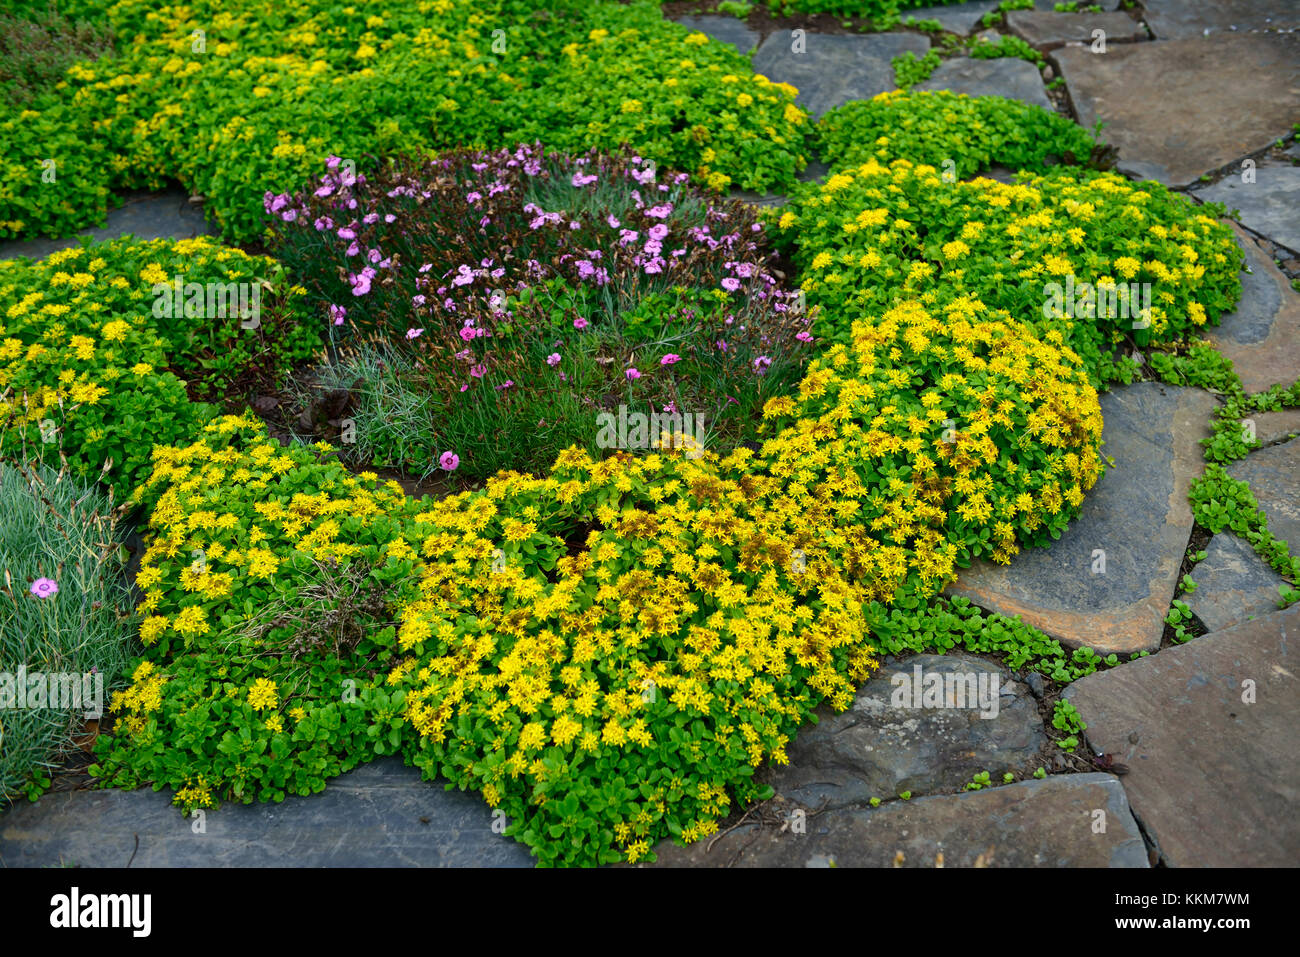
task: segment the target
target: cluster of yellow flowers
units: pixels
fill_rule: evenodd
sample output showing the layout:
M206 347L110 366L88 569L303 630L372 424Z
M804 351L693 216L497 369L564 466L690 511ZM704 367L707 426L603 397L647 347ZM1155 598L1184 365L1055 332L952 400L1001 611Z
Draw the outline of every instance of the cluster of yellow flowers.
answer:
M831 525L845 569L871 583L871 596L888 604L913 575L923 594L937 591L974 557L986 554L1004 564L1019 550L1021 540L1035 542L1064 524L1102 472L1099 448L1102 426L1098 398L1080 358L1054 329L1041 340L1022 324L969 298L958 298L939 308L909 300L887 311L878 321L854 323L851 346L837 345L812 363L797 395L770 400L764 414L779 430L762 450L799 509L816 522Z
M676 452L593 461L576 449L563 454L545 479L504 472L482 492L448 497L416 515L422 575L420 600L407 605L397 639L406 656L388 680L406 689L405 712L420 735L426 770L478 788L511 816L553 812L547 820L582 838L587 853L613 839L634 860L667 819L688 839L710 833L731 805L726 790L745 778L737 770L770 759L783 764L788 737L818 702L826 698L841 710L875 666L862 615L863 593L837 569L824 544L824 530L808 522L775 478L756 474L747 449L721 459ZM629 796L600 797L603 784L620 776L632 781L649 771L652 784ZM581 815L564 798L578 796Z
M1135 332L1152 343L1169 343L1196 331L1235 303L1240 288L1237 272L1242 257L1227 226L1156 183L1132 183L1117 174L1064 169L1045 175L1022 174L1011 185L985 178L949 183L935 166L898 159L886 164L875 159L839 169L818 186L805 188L775 220L779 230L797 244L802 286L810 301L825 307L821 330L844 341L852 320L875 316L899 302L914 299L930 305L963 295L1011 312L1019 322L1042 324L1050 318L1098 375L1104 354Z

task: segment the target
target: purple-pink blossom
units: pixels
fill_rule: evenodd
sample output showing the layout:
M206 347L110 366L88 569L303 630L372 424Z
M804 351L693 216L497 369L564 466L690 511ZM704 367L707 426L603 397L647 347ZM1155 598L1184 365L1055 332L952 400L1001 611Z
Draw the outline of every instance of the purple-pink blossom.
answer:
M444 451L439 459L439 466L446 471L454 471L459 465L459 458L453 451Z
M55 595L59 590L57 584L54 580L44 577L40 577L35 580L30 588L30 593L35 597L44 599Z

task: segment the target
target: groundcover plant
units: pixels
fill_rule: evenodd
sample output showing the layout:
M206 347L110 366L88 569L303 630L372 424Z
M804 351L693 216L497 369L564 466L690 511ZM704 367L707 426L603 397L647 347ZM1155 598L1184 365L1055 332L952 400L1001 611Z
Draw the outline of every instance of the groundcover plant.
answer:
M771 796L755 769L787 761L786 744L822 703L843 711L886 653L910 647L897 611L1066 682L1098 663L1016 623L929 603L975 558L1002 562L1060 536L1102 473L1099 389L1122 375L1125 347L1179 349L1237 302L1241 251L1214 214L1159 186L1084 167L1094 136L1041 110L939 94L891 94L831 112L815 130L787 87L759 76L730 48L663 20L656 3L390 2L118 2L107 9L114 54L74 65L0 118L0 142L20 173L0 189L0 237L70 233L102 216L110 190L176 180L204 197L226 242L258 240L257 254L212 240L86 242L43 259L0 263L0 458L35 467L58 463L131 505L145 537L134 618L96 619L119 688L95 745L94 775L104 786L168 788L182 811L320 792L329 779L378 755L399 755L430 779L479 792L543 865L652 861L656 841L710 836L733 810ZM281 441L248 406L311 372L356 403L329 435ZM449 495L416 498L369 467L472 479ZM792 191L788 207L762 212L720 195L726 186ZM813 141L835 167L821 182L794 186ZM24 613L62 608L35 567ZM1257 515L1214 515L1216 527L1235 523L1273 552ZM1012 185L970 176L992 162L1025 167ZM40 180L52 142L66 165ZM868 15L896 13L900 3L858 4ZM629 435L630 415L665 416ZM90 0L66 4L69 16L96 12Z
M0 106L0 149L15 171L0 187L0 236L65 235L102 219L111 188L156 187L173 178L207 198L207 207L227 239L250 240L261 234L263 193L293 191L333 153L357 161L395 151L458 146L505 146L542 137L560 148L627 145L719 189L731 184L752 189L789 186L803 165L808 119L793 103L794 89L758 78L734 49L662 19L657 2L613 3L578 0L436 0L340 4L315 0L269 9L261 0L205 0L181 5L149 0L118 0L105 15L117 39L114 55L72 65L57 86L29 104ZM60 8L68 17L99 17L104 6L94 0L70 0Z

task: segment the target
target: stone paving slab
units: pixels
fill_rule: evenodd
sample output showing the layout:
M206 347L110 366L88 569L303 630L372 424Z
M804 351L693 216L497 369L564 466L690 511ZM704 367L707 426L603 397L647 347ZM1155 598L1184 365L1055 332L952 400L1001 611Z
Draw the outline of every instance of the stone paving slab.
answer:
M1165 617L1176 586L1193 523L1187 496L1191 479L1203 471L1201 439L1209 435L1208 419L1218 404L1203 390L1143 382L1112 389L1100 397L1104 423L1102 452L1116 463L1086 496L1079 518L1048 548L1025 549L1006 566L980 561L961 573L948 592L966 597L981 607L1026 621L1070 647L1088 646L1102 654L1156 650L1162 638Z
M874 809L843 809L806 816L806 833L798 834L777 825L743 825L718 839L707 838L684 847L665 842L656 847L659 867L936 867L941 857L943 867L1149 867L1148 853L1119 780L1104 773L1059 775L965 793L891 802ZM788 814L793 808L773 802L779 813ZM1104 832L1095 831L1093 822L1104 822Z
M1210 631L1219 631L1252 618L1276 612L1280 595L1278 588L1284 580L1257 555L1251 545L1230 532L1226 531L1213 537L1206 548L1206 558L1193 567L1190 574L1198 586L1192 593L1184 596L1184 601Z
M757 46L761 38L759 33L749 27L745 21L729 16L683 16L675 21L693 31L702 32L714 39L732 46L743 54L748 54Z
M968 35L974 31L985 14L994 10L998 7L1000 0L972 0L974 1L950 6L935 6L903 11L901 15L905 21L908 16L921 20L934 20L939 22L946 31L962 35Z
M34 804L23 803L0 815L0 867L80 866L89 867L181 867L200 866L389 867L414 866L531 867L534 862L525 846L493 832L491 811L476 793L444 790L442 783L423 782L416 769L404 766L398 758L384 758L330 780L323 792L307 797L288 796L281 804L226 805L206 813L206 833L193 833L194 822L170 804L170 792L91 790L47 794Z
M1122 12L1110 12L1083 14L1075 13L1060 13L1039 10L1009 11L1006 21L1010 31L1039 50L1050 50L1073 42L1092 43L1096 29L1103 31L1106 44L1143 41L1148 38L1147 32L1138 21Z
M1269 445L1300 434L1300 409L1286 409L1274 412L1255 413L1250 417L1255 425L1255 435L1261 445Z
M1088 47L1063 47L1049 55L1055 68L1064 78L1081 125L1091 129L1099 119L1106 123L1102 137L1119 149L1119 169L1129 175L1156 180L1170 186L1187 186L1206 174L1264 148L1289 131L1300 112L1300 35L1229 35L1151 43L1119 44L1108 47L1106 54L1093 54Z
M1227 473L1234 478L1249 484L1259 507L1267 516L1267 527L1275 537L1290 543L1293 554L1300 553L1300 438L1252 452L1246 458L1227 466Z
M1300 799L1300 763L1295 760L1295 733L1300 724L1300 643L1300 606L1293 607L1075 681L1065 693L1087 722L1086 739L1095 750L1113 754L1131 769L1122 779L1134 812L1168 865L1189 867L1262 866L1294 867L1300 859L1300 827L1295 810ZM1242 700L1253 691L1253 703Z
M1157 39L1178 39L1227 32L1243 32L1300 28L1300 4L1293 0L1142 0L1145 16Z
M1195 191L1195 196L1203 201L1223 203L1229 211L1240 210L1239 221L1248 228L1293 251L1300 252L1300 167L1287 162L1263 160L1251 170L1226 176L1217 183ZM1254 177L1250 182L1243 181L1243 175Z
M1049 110L1054 109L1045 90L1040 72L1034 65L1017 58L1001 58L988 60L961 57L944 60L928 79L916 85L915 90L948 90L973 96L1001 96L1037 105Z
M189 203L188 193L178 187L154 193L140 193L126 199L124 205L108 212L105 226L81 233L97 241L112 239L129 233L142 240L161 238L185 239L212 233L205 222L202 209ZM0 259L24 256L39 260L58 250L76 245L77 238L14 240L0 242Z
M755 191L733 189L728 192L729 197L753 205L767 207L778 207L784 205L788 200L788 195L777 193L759 193ZM797 174L798 181L809 182L823 180L831 168L818 160L812 160L804 170Z
M1300 295L1291 286L1289 280L1248 234L1237 228L1237 240L1245 254L1245 266L1251 271L1241 273L1242 295L1234 312L1221 318L1220 326L1207 328L1205 335L1220 352L1232 360L1247 392L1262 392L1278 382L1288 386L1300 376Z
M917 794L960 789L982 770L998 778L1006 771L1030 773L1041 763L1040 750L1047 740L1034 696L1006 670L982 658L956 652L949 655L920 655L886 665L860 689L851 708L840 714L823 707L818 725L803 728L787 749L789 764L764 771L764 779L783 797L810 809L865 804L873 797L890 800L906 790ZM923 698L927 682L946 682L943 697Z
M777 31L767 37L752 58L753 69L773 81L790 83L800 90L796 102L818 118L830 109L854 99L868 99L882 92L896 89L891 59L909 51L920 57L928 52L931 43L925 37L907 33L887 33L863 35L836 35L807 33L802 37L803 47L800 53L790 31Z

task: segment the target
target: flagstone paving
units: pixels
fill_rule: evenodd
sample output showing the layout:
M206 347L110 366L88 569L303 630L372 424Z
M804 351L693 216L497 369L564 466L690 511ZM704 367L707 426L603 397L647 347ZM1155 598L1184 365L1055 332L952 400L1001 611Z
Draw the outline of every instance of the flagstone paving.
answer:
M764 778L778 794L809 808L865 804L873 797L890 799L905 791L924 793L962 788L983 770L999 778L1007 771L1029 775L1044 762L1041 750L1048 742L1033 694L1004 668L975 656L957 653L946 655L922 655L887 664L860 689L851 708L838 714L826 707L819 710L819 724L804 729L788 747L789 765L772 769ZM923 696L928 681L943 680L944 676L974 680L928 699Z
M922 8L907 11L903 14L904 18L909 16L919 20L933 20L939 22L945 30L962 35L969 35L977 28L983 16L997 8L1000 0L977 0L953 6L939 6Z
M1252 416L1256 438L1261 445L1268 445L1300 434L1300 409L1289 409L1274 412L1258 413Z
M778 31L768 35L751 59L754 70L774 81L791 83L800 90L796 102L818 118L828 110L852 100L866 99L896 87L891 59L908 51L922 57L931 47L927 38L912 33L886 33L855 36L808 33L796 38L791 31Z
M1278 612L1076 681L1065 693L1087 723L1086 740L1094 750L1109 753L1130 769L1122 780L1132 808L1165 863L1172 866L1294 866L1300 858L1300 833L1294 813L1300 796L1300 763L1294 759L1295 731L1300 725L1300 660L1300 605Z
M774 801L764 807L765 819L760 823L746 823L714 839L708 838L682 848L665 842L656 847L660 867L1112 867L1141 868L1149 866L1148 854L1119 779L1104 773L1089 773L1030 781L965 793L894 801L876 808L847 808L817 813L789 802Z
M748 27L744 21L730 16L687 16L676 19L679 23L691 30L702 32L716 40L731 45L743 54L748 54L757 47L761 38L758 32Z
M1224 33L1300 29L1300 5L1293 0L1143 0L1145 15L1156 37L1162 39L1175 39Z
M1182 597L1192 611L1210 631L1219 631L1247 620L1276 611L1283 579L1258 556L1251 545L1232 533L1226 531L1213 537L1206 548L1206 558L1194 566L1190 574L1197 586L1193 592Z
M1086 496L1080 515L1049 548L1024 549L1007 567L982 561L963 571L948 593L965 596L979 606L1008 615L1016 615L1070 647L1088 646L1103 655L1157 649L1194 522L1187 497L1190 480L1203 470L1200 439L1209 435L1208 419L1217 401L1203 390L1143 382L1111 389L1100 397L1104 424L1102 453L1115 463Z
M1260 508L1267 516L1267 526L1274 536L1300 547L1300 495L1296 495L1300 482L1300 439L1293 439L1284 443L1252 452L1244 459L1227 466L1227 473L1234 478L1248 483Z
M1036 10L1010 11L1005 18L1010 31L1036 48L1043 51L1057 48L1071 42L1093 44L1096 31L1101 30L1106 44L1144 41L1149 38L1147 32L1139 21L1122 12L1111 12L1078 14Z
M1245 265L1249 271L1241 273L1242 293L1235 311L1221 318L1220 326L1207 328L1205 335L1221 353L1230 359L1247 392L1261 392L1278 383L1289 385L1300 375L1300 297L1287 278L1252 237L1238 228L1238 241L1245 254Z
M192 238L210 233L201 208L189 203L189 194L180 188L148 193L137 193L127 197L123 206L108 212L105 226L82 233L98 242L130 234L139 239L172 238ZM77 244L77 238L66 238L61 240L41 239L0 242L0 260L22 256L40 259L54 252Z
M422 780L418 771L391 757L373 761L330 781L322 793L306 797L289 796L280 804L227 805L204 813L202 834L195 831L199 819L186 817L170 803L170 792L90 790L46 794L35 804L18 804L0 817L0 866L161 867L284 867L530 867L534 863L525 846L494 832L492 812L477 794L449 790Z
M1091 47L1063 47L1050 54L1051 61L1065 80L1080 124L1091 129L1099 119L1106 124L1104 138L1119 148L1119 170L1139 178L1155 179L1169 186L1187 186L1206 174L1264 148L1289 131L1300 114L1300 34L1225 34L1217 36L1108 46L1105 54L1091 52Z
M1039 69L1029 62L1017 58L977 59L963 56L944 60L927 79L912 88L919 91L946 90L972 96L997 95L1037 105L1049 110L1054 108L1045 90Z
M1216 183L1193 192L1196 198L1206 202L1221 202L1230 210L1239 210L1241 223L1250 229L1296 252L1300 252L1300 167L1287 162L1264 160L1239 172L1233 172Z

